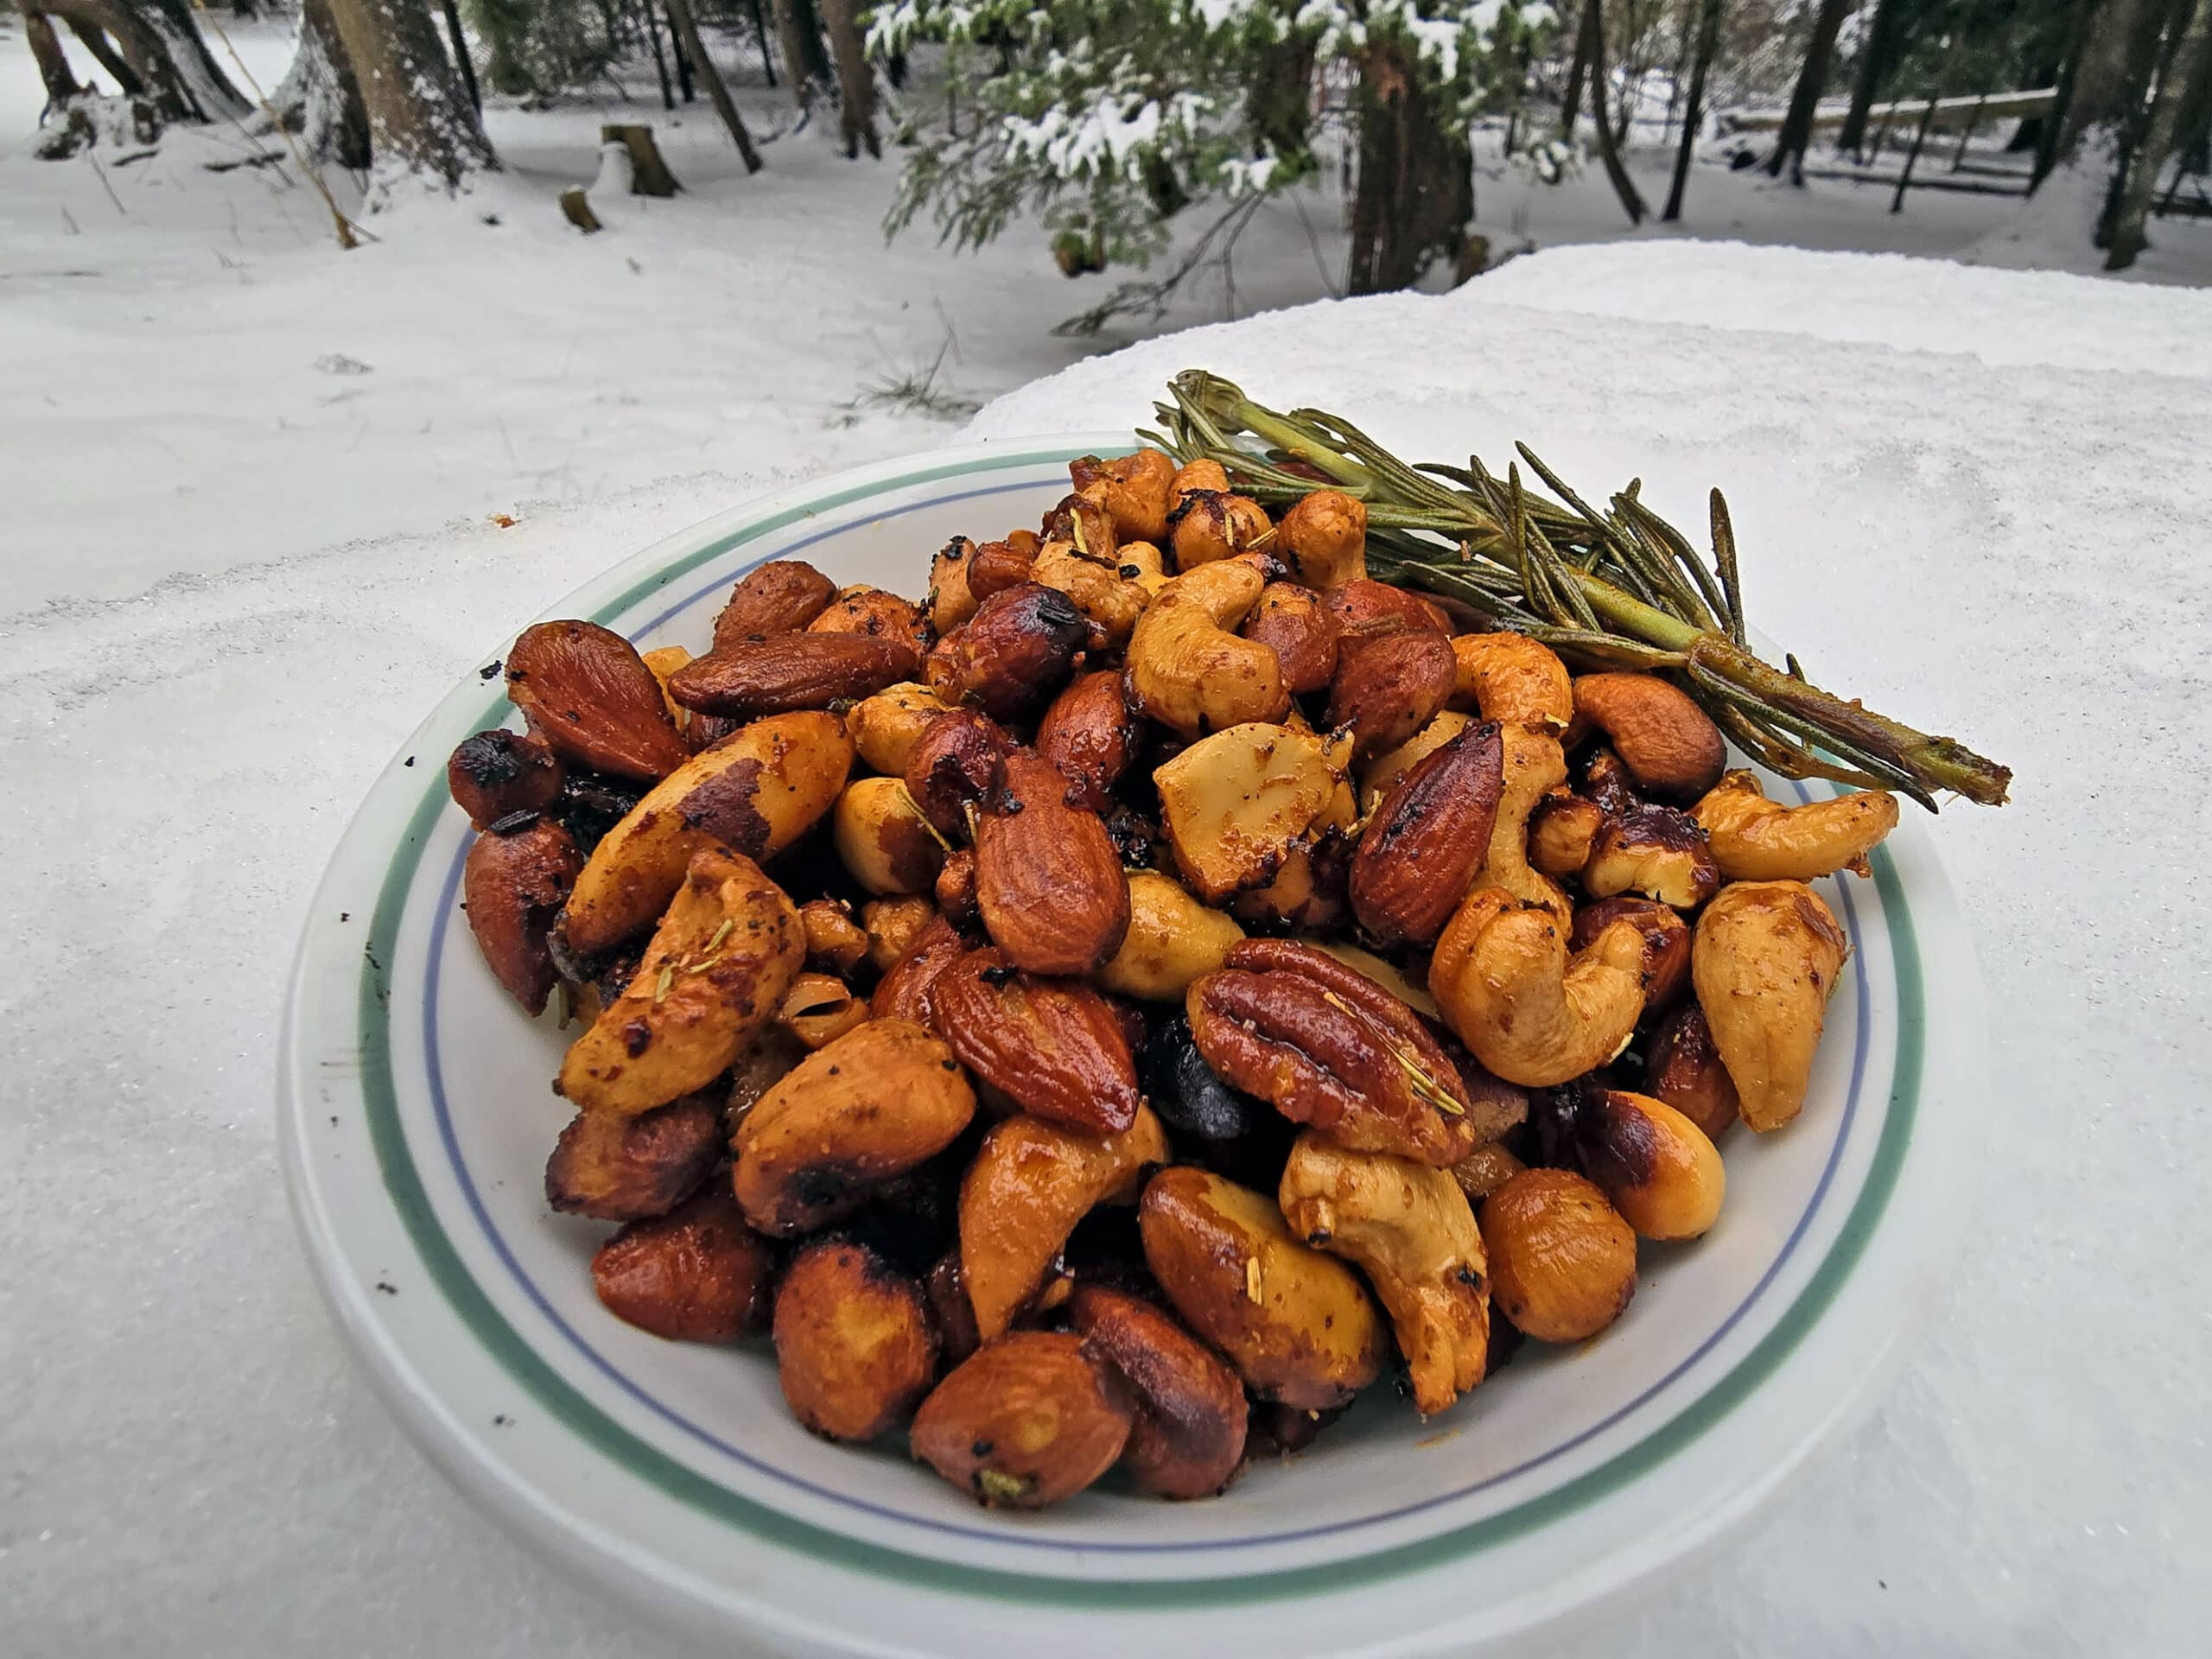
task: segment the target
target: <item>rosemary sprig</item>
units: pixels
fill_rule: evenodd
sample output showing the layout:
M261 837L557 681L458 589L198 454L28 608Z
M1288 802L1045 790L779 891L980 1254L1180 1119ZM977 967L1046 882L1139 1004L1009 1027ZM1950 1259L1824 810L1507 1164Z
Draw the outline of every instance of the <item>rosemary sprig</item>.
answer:
M1749 649L1733 526L1719 491L1711 493L1711 561L1641 500L1639 480L1612 496L1601 513L1523 444L1503 480L1472 456L1465 467L1428 461L1408 466L1341 416L1306 409L1281 413L1252 402L1237 385L1201 370L1178 374L1157 410L1163 430L1141 434L1184 461L1207 457L1222 464L1236 489L1275 506L1325 487L1357 497L1368 509L1370 572L1383 581L1419 585L1462 602L1497 626L1539 639L1582 666L1638 669L1665 674L1701 705L1738 747L1782 775L1898 790L1933 810L1940 791L1987 805L2005 803L2011 771L1948 737L1927 734L1811 685L1792 655L1777 670ZM1553 499L1524 489L1519 465L1524 462Z

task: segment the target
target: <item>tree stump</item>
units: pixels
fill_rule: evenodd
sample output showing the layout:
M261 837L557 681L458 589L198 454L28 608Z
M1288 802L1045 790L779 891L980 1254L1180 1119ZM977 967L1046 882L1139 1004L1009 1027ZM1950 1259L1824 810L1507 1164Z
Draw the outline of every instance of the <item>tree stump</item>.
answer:
M581 231L588 234L598 232L603 227L590 207L585 189L582 187L573 187L561 193L559 202L565 217Z
M628 152L632 163L632 194L659 198L671 197L682 188L658 151L652 130L648 124L604 124L601 129L602 143L619 143Z

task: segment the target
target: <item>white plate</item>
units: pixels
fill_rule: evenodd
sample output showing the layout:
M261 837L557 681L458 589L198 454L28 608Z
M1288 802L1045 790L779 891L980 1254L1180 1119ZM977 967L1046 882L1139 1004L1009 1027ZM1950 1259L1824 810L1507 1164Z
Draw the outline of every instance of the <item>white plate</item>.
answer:
M562 1042L508 1001L478 958L456 899L469 826L443 791L443 759L460 738L511 715L491 667L467 673L379 779L346 833L315 900L290 989L281 1083L282 1138L297 1220L334 1313L396 1412L435 1460L490 1513L658 1618L783 1651L973 1655L1048 1643L1054 1656L1458 1652L1595 1604L1745 1516L1864 1396L1940 1275L1960 1218L1959 1181L1981 1077L1982 1016L1974 963L1922 816L1912 814L1875 858L1873 880L1821 884L1853 944L1802 1119L1781 1135L1728 1138L1729 1199L1716 1230L1693 1246L1644 1248L1637 1297L1603 1338L1573 1351L1523 1353L1446 1417L1423 1423L1396 1399L1371 1397L1300 1459L1255 1466L1220 1501L1171 1506L1103 1488L1039 1516L985 1512L890 1447L861 1453L806 1436L783 1407L768 1353L667 1344L618 1322L594 1299L587 1263L604 1228L550 1213L541 1170L567 1112L548 1090ZM1065 491L1069 457L1128 443L1107 435L953 449L844 474L753 504L653 547L556 607L652 645L702 645L732 582L761 559L803 556L838 578L918 591L931 551L957 532L984 537L1037 518Z

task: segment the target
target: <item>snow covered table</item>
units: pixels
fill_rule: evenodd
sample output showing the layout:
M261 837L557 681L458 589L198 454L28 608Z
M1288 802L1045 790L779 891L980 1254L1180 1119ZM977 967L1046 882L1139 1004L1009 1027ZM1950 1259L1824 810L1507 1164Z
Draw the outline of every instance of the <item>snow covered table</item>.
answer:
M1838 256L1665 244L1567 250L1522 259L1450 296L1329 304L1185 334L1086 364L987 408L973 429L984 436L1135 422L1173 370L1210 365L1265 399L1335 408L1406 454L1496 455L1522 437L1571 477L1644 483L1662 512L1693 522L1709 483L1730 493L1754 617L1833 684L1974 743L2018 769L2010 809L1945 812L1942 845L1978 937L1992 1019L1991 1134L1975 1215L1949 1295L1878 1411L1815 1461L1720 1559L1666 1585L1624 1623L1575 1637L1577 1654L2162 1653L2196 1650L2209 1613L2212 1138L2204 849L2212 817L2212 620L2204 538L2212 518L2212 296ZM600 567L761 483L730 479L406 540L331 549L9 618L0 713L8 1052L0 1103L0 1651L27 1656L276 1652L592 1656L673 1651L520 1549L466 1506L405 1443L342 1353L294 1246L271 1146L274 1033L289 951L310 889L353 803L422 711L519 623ZM45 556L68 557L66 525L16 526Z

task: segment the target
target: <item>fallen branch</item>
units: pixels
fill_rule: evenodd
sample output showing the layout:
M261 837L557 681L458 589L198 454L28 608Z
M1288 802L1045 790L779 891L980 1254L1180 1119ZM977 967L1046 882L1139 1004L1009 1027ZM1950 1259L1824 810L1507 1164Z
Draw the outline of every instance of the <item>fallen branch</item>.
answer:
M281 163L285 157L276 152L260 152L252 155L226 161L202 163L204 170L219 174L245 168L255 168Z

